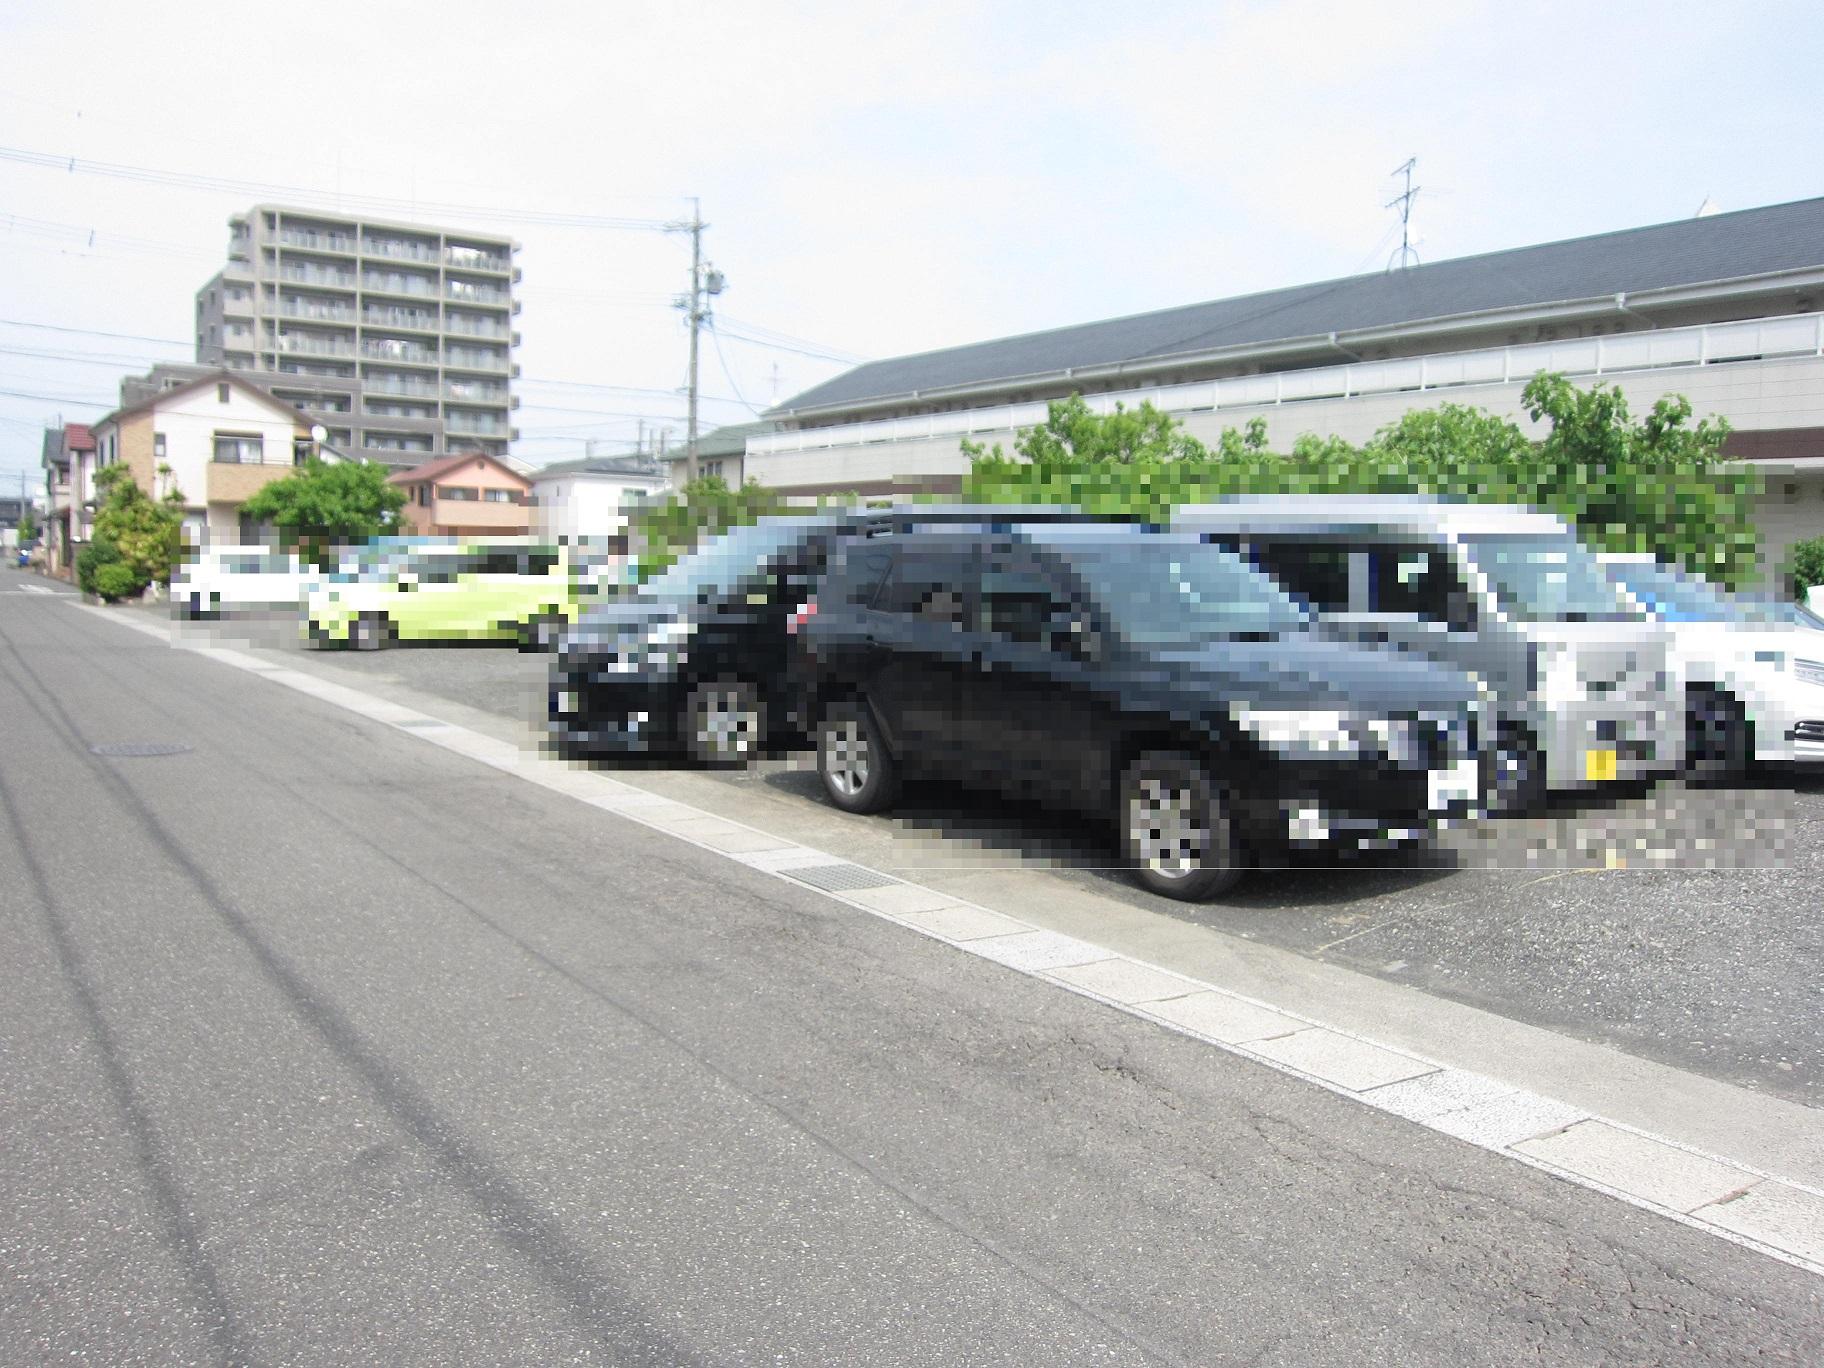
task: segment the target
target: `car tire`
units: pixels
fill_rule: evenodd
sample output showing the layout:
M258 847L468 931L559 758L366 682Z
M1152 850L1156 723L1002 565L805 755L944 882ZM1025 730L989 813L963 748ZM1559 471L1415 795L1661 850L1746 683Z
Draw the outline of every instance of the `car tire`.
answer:
M1520 726L1504 726L1498 730L1495 744L1489 752L1489 771L1486 789L1486 809L1489 816L1521 816L1540 808L1546 795L1546 770L1545 759L1530 731Z
M1137 883L1151 892L1182 901L1204 900L1232 889L1246 874L1244 853L1227 798L1196 757L1179 752L1153 752L1141 756L1126 770L1121 782L1118 813L1123 844Z
M549 652L555 650L568 622L558 613L543 613L533 618L522 626L519 636L519 649L529 652Z
M700 683L689 692L683 707L681 733L690 756L699 764L715 767L739 767L760 756L766 737L766 708L755 685L740 680L719 680Z
M1687 689L1685 717L1686 739L1683 775L1687 783L1697 786L1717 786L1739 781L1748 771L1752 755L1752 732L1742 704L1730 693L1708 686L1698 686Z
M362 651L379 650L390 644L392 640L391 624L384 614L368 613L357 616L349 627L348 643L351 649Z
M818 772L831 803L847 812L863 814L885 811L897 800L900 784L899 766L886 746L871 712L863 699L837 701L824 710L817 723L815 733Z

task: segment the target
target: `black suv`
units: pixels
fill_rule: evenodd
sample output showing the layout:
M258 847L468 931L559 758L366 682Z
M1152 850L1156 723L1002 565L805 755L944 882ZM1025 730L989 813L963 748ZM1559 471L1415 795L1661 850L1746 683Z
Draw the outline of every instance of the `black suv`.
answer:
M931 526L958 525L985 530L1027 521L1082 522L1087 516L1076 510L933 504L776 517L728 531L698 547L626 596L588 610L560 642L550 681L549 732L557 749L572 755L654 756L681 750L705 765L740 764L797 734L787 681L791 624L839 540Z
M819 770L831 801L850 812L876 812L893 803L901 776L942 777L1116 820L1141 883L1176 898L1206 897L1231 887L1251 860L1272 849L1375 849L1425 837L1447 818L1472 814L1482 789L1478 748L1481 702L1469 676L1395 653L1330 641L1276 583L1228 552L1189 537L1107 525L1030 527L989 534L934 530L843 543L798 628L800 708L813 722Z

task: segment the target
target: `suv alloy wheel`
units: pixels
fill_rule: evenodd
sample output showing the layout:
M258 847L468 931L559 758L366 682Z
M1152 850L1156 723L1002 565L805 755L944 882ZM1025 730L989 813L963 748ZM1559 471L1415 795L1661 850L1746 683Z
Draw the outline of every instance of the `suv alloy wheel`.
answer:
M392 629L388 618L383 613L362 613L349 626L348 642L351 648L364 651L380 649L390 644Z
M816 740L818 770L828 796L836 806L851 813L876 813L889 807L898 795L899 769L883 742L865 701L857 699L833 703L823 713L817 725Z
M699 763L714 766L732 766L746 763L760 754L765 738L765 708L754 685L743 681L712 681L697 685L687 697L683 711L683 732L690 755Z
M1694 686L1686 694L1686 747L1684 775L1688 782L1702 786L1726 784L1744 777L1749 767L1752 746L1749 723L1741 704L1733 695L1710 686Z
M1140 757L1125 773L1121 787L1120 816L1123 839L1138 882L1150 891L1180 900L1199 900L1232 889L1245 872L1240 843L1222 795L1198 759L1178 752L1151 752Z
M1495 745L1489 753L1489 771L1486 799L1487 813L1492 816L1521 816L1537 808L1544 802L1546 787L1545 760L1530 732L1522 727L1511 725L1500 727Z

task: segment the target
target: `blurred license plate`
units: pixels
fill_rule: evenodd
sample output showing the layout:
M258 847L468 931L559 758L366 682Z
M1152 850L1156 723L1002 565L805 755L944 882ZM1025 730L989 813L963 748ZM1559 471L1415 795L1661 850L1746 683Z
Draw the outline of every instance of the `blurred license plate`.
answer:
M1473 758L1466 758L1447 768L1428 771L1429 807L1434 810L1444 809L1454 803L1473 801L1480 797L1481 772L1478 762Z
M1591 749L1585 751L1584 762L1585 777L1587 781L1596 782L1610 781L1616 779L1618 774L1618 752L1614 749Z

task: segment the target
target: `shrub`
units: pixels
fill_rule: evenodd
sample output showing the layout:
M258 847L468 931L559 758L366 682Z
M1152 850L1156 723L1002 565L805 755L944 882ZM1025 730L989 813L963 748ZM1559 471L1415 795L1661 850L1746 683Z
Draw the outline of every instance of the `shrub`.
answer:
M94 591L106 602L111 603L140 594L146 588L146 583L129 564L122 560L115 560L99 566L93 575Z
M96 594L100 592L97 582L98 572L104 567L120 563L122 558L117 547L110 539L97 537L83 546L77 557L76 566L77 584L84 592Z

